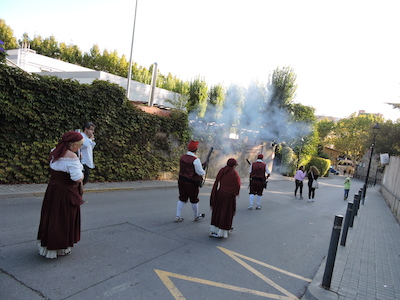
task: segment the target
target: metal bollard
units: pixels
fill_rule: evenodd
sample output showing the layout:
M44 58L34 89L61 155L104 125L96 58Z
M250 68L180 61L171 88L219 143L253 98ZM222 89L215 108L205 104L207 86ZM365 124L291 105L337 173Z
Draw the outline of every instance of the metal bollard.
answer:
M340 245L343 246L345 246L348 232L349 224L350 220L352 216L353 205L354 204L349 202L348 205L343 228L342 233Z
M353 203L354 204L353 208L354 212L354 216L357 216L359 207L359 201L360 201L357 193L356 195L355 193Z
M358 203L358 210L360 207L360 203L362 200L362 189L360 189L358 195L359 202ZM362 204L364 204L363 202Z
M353 227L355 215L356 205L357 204L355 199L358 198L358 194L354 194L353 207L352 212L349 223L349 227Z
M363 191L365 191L361 188L360 187L359 193L362 205L364 205L365 200L365 196L363 196Z
M326 289L329 289L330 287L333 271L337 250L340 234L343 218L343 216L339 215L335 215L334 225L333 227L330 244L327 257L324 275L323 276L322 287Z

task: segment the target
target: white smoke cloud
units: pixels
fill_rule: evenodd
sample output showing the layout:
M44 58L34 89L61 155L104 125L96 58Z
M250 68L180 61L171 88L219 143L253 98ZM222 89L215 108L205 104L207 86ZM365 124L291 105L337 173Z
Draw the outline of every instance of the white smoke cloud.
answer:
M217 119L216 116L217 112L214 106L208 105L206 113L203 119L197 119L196 112L192 113L189 117L194 136L221 138L237 137L237 142L245 142L249 140L274 141L277 143L290 142L294 140L303 138L311 132L311 129L307 123L303 122L293 122L292 117L288 111L275 105L271 105L270 97L271 93L263 84L254 82L246 88L236 85L232 85L227 89L225 102L221 113L221 117Z

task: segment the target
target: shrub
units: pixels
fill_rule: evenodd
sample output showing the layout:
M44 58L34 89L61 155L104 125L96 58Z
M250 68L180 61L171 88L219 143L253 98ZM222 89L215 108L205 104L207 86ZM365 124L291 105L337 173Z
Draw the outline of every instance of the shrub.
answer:
M91 174L91 181L122 181L144 179L157 179L162 172L178 172L179 156L185 150L185 146L190 137L187 114L180 111L174 111L170 118L146 113L132 106L126 98L124 89L117 85L98 80L90 84L81 84L75 80L63 80L56 77L31 75L19 69L0 64L0 141L1 158L0 163L0 183L42 183L48 181L48 155L64 133L70 130L81 129L83 123L90 121L96 125L95 135L97 144L94 151L95 168Z
M328 159L326 159L318 157L312 157L306 167L307 171L308 171L311 166L314 166L319 170L321 178L323 176L328 176L329 172L329 168L331 165L331 161Z
M294 175L296 171L297 157L293 150L289 147L283 147L282 150L282 166L281 173L286 176L294 176Z

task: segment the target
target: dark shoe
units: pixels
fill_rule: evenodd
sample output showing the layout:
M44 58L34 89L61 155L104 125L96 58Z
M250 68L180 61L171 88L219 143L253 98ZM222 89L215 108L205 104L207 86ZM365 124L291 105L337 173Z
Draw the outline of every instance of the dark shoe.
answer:
M262 208L262 206L260 205L256 207L256 210L261 210Z
M198 221L203 219L205 216L204 212L203 214L199 214L194 220L194 221Z

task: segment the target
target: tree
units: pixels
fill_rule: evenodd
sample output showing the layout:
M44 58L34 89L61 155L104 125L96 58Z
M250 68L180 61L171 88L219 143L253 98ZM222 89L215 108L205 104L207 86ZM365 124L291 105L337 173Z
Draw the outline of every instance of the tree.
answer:
M206 113L208 94L208 88L207 84L204 80L199 77L198 77L189 83L189 92L188 109L188 113L192 112L193 111L197 111L197 115L201 118L204 117L205 111Z
M82 59L82 66L85 67L96 70L98 70L98 66L99 60L101 56L100 50L98 45L96 44L94 45L93 45L89 52L90 53L85 52Z
M400 122L394 123L390 120L383 123L379 123L381 128L376 138L375 148L377 153L387 153L392 156L400 156ZM366 145L369 146L371 145Z
M316 122L315 112L315 108L308 106L303 105L299 103L294 103L290 106L289 110L292 114L292 117L293 121L300 122L304 122L310 124L312 124Z
M70 62L68 63L76 64L80 65L82 62L82 53L78 46L74 45L66 45L65 43L61 43L60 46L60 56L59 58L63 61Z
M0 40L3 41L4 44L2 46L5 50L18 48L18 45L17 40L14 36L13 30L7 25L3 19L0 19Z
M289 108L293 103L293 99L295 95L297 88L297 84L295 84L297 77L293 69L289 67L278 68L279 67L274 70L271 78L268 84L269 96L269 105L278 107L279 108Z
M316 126L318 133L320 141L320 143L324 146L326 145L328 140L329 140L330 135L333 131L335 127L335 122L332 121L326 118L317 122Z
M189 97L189 82L187 81L177 81L175 89L175 93L176 92L183 95L188 95Z
M335 147L335 149L341 152L354 161L357 161L361 159L365 152L371 144L372 140L372 127L377 123L383 123L383 118L369 114L356 116L354 114L347 118L339 120L336 125L334 131L334 135L331 140Z
M297 87L295 83L296 77L297 77L292 69L288 67L276 68L271 76L267 85L267 95L262 101L264 102L261 110L262 118L260 125L260 134L265 137L264 139L276 140L279 143L284 142L288 142L294 139L296 134L293 130L296 130L292 126L288 126L288 124L292 124L293 118L293 110L292 112L293 100Z
M209 104L207 107L207 115L211 114L213 119L216 120L220 118L221 118L222 111L225 99L225 92L224 88L220 85L215 85L210 88L208 97L209 99Z
M160 74L160 80L161 82L157 86L164 89L172 91L174 91L176 86L176 82L177 82L175 77L170 73L168 73L168 75L166 77Z
M117 68L117 72L116 75L123 77L127 77L128 72L129 68L129 64L127 60L125 55L122 55L121 59L120 60Z
M60 56L60 48L54 36L50 36L50 37L44 39L39 35L34 37L34 39L29 41L31 49L35 50L37 53L45 56L58 59Z
M175 100L167 99L166 102L172 104L174 108L184 111L187 111L187 108L189 96L185 95L179 95L177 99Z

